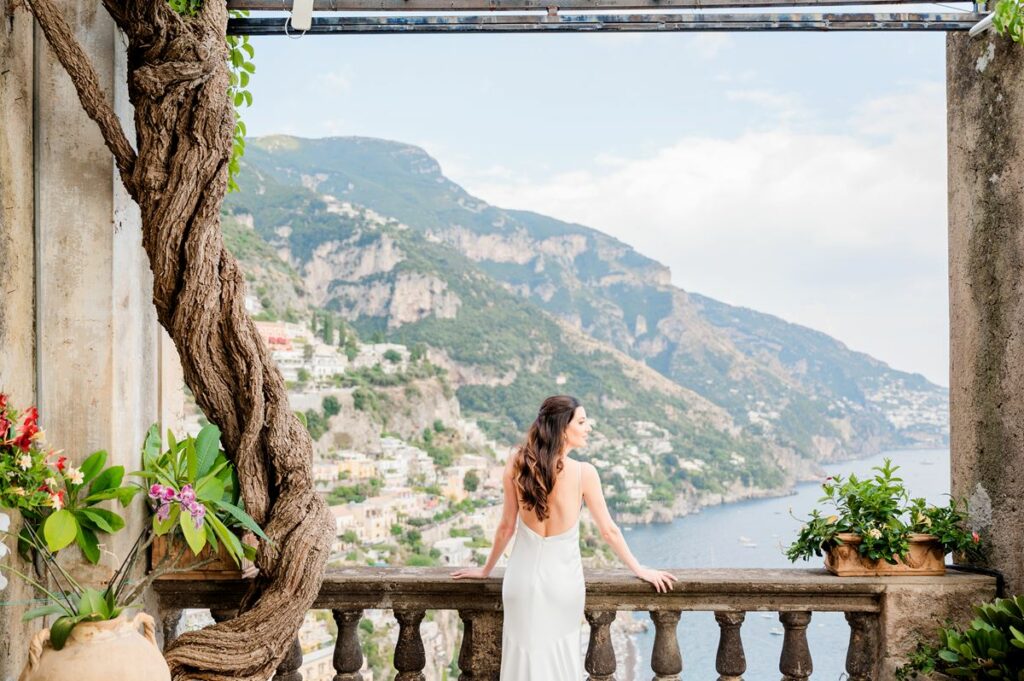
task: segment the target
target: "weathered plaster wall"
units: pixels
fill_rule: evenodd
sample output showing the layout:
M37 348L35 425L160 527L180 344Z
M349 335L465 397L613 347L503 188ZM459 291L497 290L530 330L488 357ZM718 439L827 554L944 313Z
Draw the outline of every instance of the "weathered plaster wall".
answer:
M32 156L33 152L32 87L33 45L30 19L25 12L14 13L6 0L0 0L0 145L0 392L8 393L15 404L25 407L35 401L35 380L33 190ZM7 606L0 610L0 680L16 678L20 657L34 629L20 621L25 606ZM31 598L31 593L19 580L0 577L0 582L9 581L0 593L0 600L9 603L22 603ZM0 560L13 562L21 570L26 566L6 549L0 549Z
M6 11L0 37L0 188L0 262L4 291L0 308L0 390L11 392L17 405L38 404L47 440L78 462L94 450L108 450L108 465L121 464L129 471L139 468L139 450L146 430L153 421L177 429L182 409L181 376L173 346L158 327L151 301L151 274L141 243L138 209L126 194L96 126L82 111L74 87L24 8ZM92 0L69 0L61 8L96 69L100 82L133 140L131 108L127 98L124 42L100 4ZM0 681L18 677L30 632L15 609L0 609ZM145 518L139 502L127 516L129 527L104 544L100 568L92 568L69 556L73 568L85 579L106 577L126 553ZM28 596L9 587L0 596L5 601Z
M966 33L950 33L947 38L947 71L949 182L949 236L952 493L969 498L973 506L972 521L992 547L989 564L1005 573L1009 593L1024 593L1024 47L990 33L981 39L970 39Z

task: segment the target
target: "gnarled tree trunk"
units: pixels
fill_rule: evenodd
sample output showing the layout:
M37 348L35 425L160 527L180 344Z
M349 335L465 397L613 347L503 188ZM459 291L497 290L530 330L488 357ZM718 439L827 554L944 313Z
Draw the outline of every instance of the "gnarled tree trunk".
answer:
M285 385L244 308L245 282L235 259L223 246L219 211L226 191L235 112L227 96L229 77L225 35L227 16L224 0L208 0L194 17L179 16L164 0L103 0L104 5L128 39L128 90L135 113L137 150L133 149L100 88L91 64L51 0L26 0L54 51L74 82L84 109L97 122L128 191L141 208L143 239L154 277L154 300L159 320L177 345L186 381L209 420L220 427L225 450L236 465L246 508L274 543L261 546L256 563L261 572L240 617L178 638L165 654L176 679L268 679L286 651L318 591L331 544L333 524L325 502L315 493L311 472L311 438L289 408Z

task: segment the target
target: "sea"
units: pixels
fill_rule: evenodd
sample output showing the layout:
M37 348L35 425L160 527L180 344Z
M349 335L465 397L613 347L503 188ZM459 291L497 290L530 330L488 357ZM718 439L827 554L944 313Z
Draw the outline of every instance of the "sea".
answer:
M821 559L792 564L785 556L783 548L793 540L800 525L822 494L821 481L798 484L793 495L744 501L704 509L699 513L678 518L670 523L623 526L627 542L642 565L663 568L757 568L822 567ZM867 476L888 457L901 468L897 472L913 497L925 497L929 502L944 505L949 500L950 476L949 450L902 450L883 452L873 457L822 466L827 474ZM748 612L741 631L747 663L746 681L779 681L778 665L783 637L777 613ZM814 613L807 634L813 662L813 678L825 681L847 679L844 667L850 629L841 613ZM684 663L682 679L717 679L714 665L720 631L712 612L684 612L677 630ZM635 670L621 670L634 679L651 679L650 659L655 630L646 613L636 617L648 620L647 632L635 635L639 654Z

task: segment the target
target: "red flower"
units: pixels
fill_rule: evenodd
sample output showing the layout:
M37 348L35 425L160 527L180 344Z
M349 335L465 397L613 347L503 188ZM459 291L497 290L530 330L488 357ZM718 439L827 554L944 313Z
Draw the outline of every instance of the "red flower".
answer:
M58 471L63 472L66 466L67 458L66 456L59 456L56 462L55 466Z
M977 544L980 540L980 536L978 532L976 531L972 531L972 541Z
M6 409L7 405L8 396L4 393L0 393L0 410Z
M35 407L31 407L26 410L24 415L22 424L18 426L18 437L14 440L13 444L25 452L29 451L31 445L32 439L39 431L37 423L38 419L38 412Z

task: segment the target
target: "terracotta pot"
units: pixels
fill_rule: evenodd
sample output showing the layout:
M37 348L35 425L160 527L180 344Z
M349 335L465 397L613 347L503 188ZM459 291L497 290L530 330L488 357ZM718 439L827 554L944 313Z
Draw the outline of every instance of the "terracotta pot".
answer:
M859 554L858 548L862 541L861 535L850 533L841 533L836 536L844 542L825 553L825 569L838 576L886 576L890 575L919 576L945 575L944 550L934 535L914 533L910 535L908 556L904 559L897 558L896 564L891 564L883 560L872 560Z
M167 555L171 556L171 560L180 555L174 565L182 570L169 573L158 578L162 580L227 579L243 579L243 571L252 567L252 562L243 558L241 568L236 564L221 544L216 554L208 543L197 557L188 547L183 538L176 535L163 535L155 537L150 549L150 568L155 569Z
M124 615L109 621L79 623L72 630L63 648L58 651L52 648L49 641L49 629L44 629L33 638L29 648L29 659L18 681L170 681L170 672L156 643L154 619L141 611L130 621ZM137 631L141 623L143 634Z

